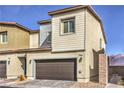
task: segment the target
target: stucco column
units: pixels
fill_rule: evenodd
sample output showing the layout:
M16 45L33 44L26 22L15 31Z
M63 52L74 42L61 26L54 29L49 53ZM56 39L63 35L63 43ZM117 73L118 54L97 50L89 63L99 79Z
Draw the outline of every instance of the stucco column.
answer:
M29 59L27 62L27 78L30 79L35 79L35 60Z
M78 55L77 60L77 81L80 82L88 82L89 80L89 63L87 62L89 62L87 58L86 60L87 55L83 52L83 53Z

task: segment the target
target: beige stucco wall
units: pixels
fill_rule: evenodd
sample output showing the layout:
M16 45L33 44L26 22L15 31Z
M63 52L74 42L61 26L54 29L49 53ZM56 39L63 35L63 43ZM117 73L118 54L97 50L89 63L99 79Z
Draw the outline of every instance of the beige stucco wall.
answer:
M71 58L75 58L77 59L76 63L77 61L77 81L82 82L87 82L89 79L85 77L86 72L85 71L86 64L85 59L85 53L84 51L76 52L71 52L55 53L51 53L51 51L40 51L38 52L31 52L27 53L26 52L26 57L27 61L26 59L27 64L26 62L27 66L26 68L27 78L30 79L35 79L35 74L36 76L35 70L36 66L35 65L35 60L40 59L40 60L45 59L58 59ZM24 69L22 68L23 62L20 60L19 60L18 56L23 55L25 54L25 53L13 53L11 54L0 54L0 61L6 60L7 62L6 67L7 65L7 77L8 79L12 78L16 78L20 76L20 75L24 75ZM8 62L10 59L10 64L8 64ZM80 58L82 58L81 62L80 60L79 62ZM80 72L82 73L79 73Z
M98 52L100 49L100 37L102 40L102 48L106 49L105 48L105 43L102 32L101 26L98 20L87 10L85 15L86 17L86 61L87 65L86 70L87 73L86 74L87 77L90 77L98 75L98 70L99 72L98 67Z
M15 26L3 25L1 25L0 28L0 32L7 31L8 35L8 43L4 44L1 44L0 42L0 50L7 50L10 49L8 50L13 49L20 49L29 48L29 32L26 31Z
M30 36L30 48L38 48L39 44L39 40L38 42L39 38L39 33L31 33Z
M84 28L85 30L84 25L84 10L82 9L80 10L79 10L71 12L60 14L53 16L52 17L52 50L53 52L62 51L78 50L83 50L84 48ZM61 35L61 19L68 18L70 17L75 17L75 34Z
M0 55L0 61L4 60L5 61L7 62L6 66L7 68L6 69L7 73L7 77L8 79L11 78L16 78L20 76L20 75L24 75L24 69L22 67L22 62L18 59L17 55L19 55L15 53L13 54L4 54ZM10 61L10 65L9 62L8 61Z
M51 53L51 51L41 51L37 52L32 52L26 53L26 62L28 63L26 63L27 65L26 70L28 80L29 79L35 79L35 74L36 76L35 70L36 66L35 68L35 60L40 59L40 60L45 59L57 59L72 58L76 58L77 60L77 80L80 82L87 82L88 80L85 76L85 63L86 65L85 60L85 53L84 51L76 52L55 53ZM24 69L22 68L23 62L19 60L18 56L23 55L25 54L25 53L14 53L10 54L0 54L0 61L6 60L7 62L6 67L7 65L7 77L8 79L12 78L16 78L20 76L20 75L24 75ZM10 64L8 64L8 62L10 59ZM79 63L80 58L82 58L82 59ZM80 72L82 73L79 73Z

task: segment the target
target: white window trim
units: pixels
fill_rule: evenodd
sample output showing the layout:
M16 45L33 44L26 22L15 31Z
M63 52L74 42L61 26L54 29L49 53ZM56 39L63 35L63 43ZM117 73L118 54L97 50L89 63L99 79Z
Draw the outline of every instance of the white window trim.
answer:
M69 21L72 21L73 20L75 24L75 18L73 19L68 19L64 21L61 21L61 35L66 35L75 34L75 31L74 32L70 32L70 25ZM68 24L69 28L68 26L68 32L66 33L64 33L64 22L67 22L68 20ZM75 30L75 28L73 29Z

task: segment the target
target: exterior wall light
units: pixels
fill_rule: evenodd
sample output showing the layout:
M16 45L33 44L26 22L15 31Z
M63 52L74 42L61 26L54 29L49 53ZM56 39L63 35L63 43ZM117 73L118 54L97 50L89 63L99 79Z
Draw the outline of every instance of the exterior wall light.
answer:
M83 71L79 70L79 74L83 73L81 72Z
M78 60L80 64L82 61L82 56L84 55L79 55L79 60Z
M10 58L8 58L8 66L10 63Z
M82 57L79 58L79 63L82 62Z

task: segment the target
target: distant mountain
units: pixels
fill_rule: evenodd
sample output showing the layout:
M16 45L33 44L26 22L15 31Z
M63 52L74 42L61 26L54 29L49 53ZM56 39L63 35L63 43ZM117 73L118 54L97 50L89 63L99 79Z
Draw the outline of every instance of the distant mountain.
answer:
M119 54L117 55L111 55L109 58L109 66L124 66L124 55L123 54Z

